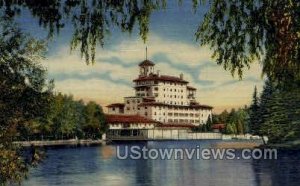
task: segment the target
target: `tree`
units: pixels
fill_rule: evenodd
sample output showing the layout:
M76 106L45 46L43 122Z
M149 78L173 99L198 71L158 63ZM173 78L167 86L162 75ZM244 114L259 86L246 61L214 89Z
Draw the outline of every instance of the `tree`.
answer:
M273 89L272 83L267 81L262 94L261 97L260 111L262 116L259 122L261 123L260 131L259 131L261 135L268 135L270 143L279 143L288 141L299 140L300 136L299 134L300 122L299 123L300 118L299 114L300 110L299 104L300 100L299 92L300 94L300 89L294 89L287 91L283 90Z
M250 132L253 134L258 134L259 130L259 120L261 116L260 117L259 106L259 99L257 93L257 88L255 85L253 96L252 103L249 110L249 122Z
M205 125L206 131L212 131L212 126L213 124L211 118L209 117L206 124Z
M39 61L43 58L45 50L45 46L44 42L36 40L23 34L20 29L17 29L13 23L9 21L5 21L0 24L1 35L0 36L0 121L0 183L4 184L9 181L13 183L15 182L19 183L25 175L28 167L38 160L38 155L33 152L32 157L29 162L22 156L19 148L12 143L13 138L19 136L22 131L18 131L18 129L27 129L33 122L33 121L44 116L50 100L48 98L52 90L50 85L46 81L46 70L40 65Z
M84 132L87 138L88 137L93 138L100 137L100 136L106 129L104 114L101 107L94 102L89 102L86 106L86 114L87 120L86 118L86 123L83 127Z
M5 0L0 3L0 16L13 18L25 11L29 11L33 17L37 18L40 26L49 29L49 39L57 33L67 24L72 23L73 29L72 38L70 44L72 50L80 48L81 56L85 58L87 64L95 61L96 46L98 45L103 46L106 37L110 35L110 29L115 28L119 28L121 31L131 33L133 30L134 26L138 26L139 34L143 41L146 41L149 30L149 25L151 13L155 10L163 8L166 6L165 0L160 1L156 0L139 1L135 0L110 1L106 0L82 1L75 1L71 0L61 1L57 0L49 1L29 1L25 0L15 1Z
M300 48L299 42L300 38L299 30L300 18L299 10L300 6L298 0L239 0L235 1L221 0L211 0L209 3L209 10L205 15L204 19L199 26L195 36L201 45L208 45L213 51L213 56L216 60L218 64L222 65L233 74L237 73L241 77L245 68L250 68L250 64L256 61L261 61L263 65L263 73L269 76L271 81L282 81L286 84L294 84L296 80L299 83L299 75L300 66L299 62ZM70 43L71 49L75 49L80 48L81 54L86 60L87 63L95 61L95 54L97 45L103 46L105 39L110 32L110 29L116 27L125 32L131 33L135 25L138 27L140 37L146 41L149 30L149 24L151 15L153 11L163 9L167 6L167 1L150 0L144 1L131 0L115 1L98 0L92 1L74 1L70 0L62 1L30 1L22 0L16 1L4 0L0 5L0 16L6 18L13 18L25 11L29 11L33 17L37 18L41 26L49 30L49 36L52 36L59 32L69 21L73 26L73 36ZM195 10L206 2L201 0L193 0L193 8Z
M226 123L227 119L228 121L229 114L227 110L224 110L219 116L219 122L222 123Z
M230 134L245 134L248 130L248 125L247 121L249 116L247 110L247 108L239 108L238 110L232 109L230 113L228 114L226 110L222 112L219 116L220 118L220 115L223 115L223 118L225 126L225 133ZM224 117L225 116L227 117Z
M227 134L236 134L236 126L232 123L226 123L225 132Z
M299 81L300 73L300 65L299 61L300 55L300 13L299 15L300 3L296 0L248 0L244 1L212 0L210 3L210 10L206 13L203 21L196 32L196 37L201 45L209 45L213 52L213 56L216 60L218 64L223 65L225 70L229 70L233 74L237 73L241 78L245 68L249 68L251 63L255 61L262 61L263 67L263 73L267 75L271 81L283 82L283 84L294 84Z

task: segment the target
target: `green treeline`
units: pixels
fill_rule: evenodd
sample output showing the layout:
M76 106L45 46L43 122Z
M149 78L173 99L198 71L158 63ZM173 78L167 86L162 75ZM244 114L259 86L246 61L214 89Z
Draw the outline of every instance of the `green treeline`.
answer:
M98 139L105 130L104 115L101 107L94 102L90 102L86 104L81 101L74 100L72 96L53 93L54 85L53 81L47 81L47 70L41 65L41 60L45 58L46 50L46 43L24 34L21 30L12 23L8 21L1 22L0 20L0 101L0 185L4 185L9 182L13 184L21 182L26 175L29 167L40 162L42 158L39 152L31 148L30 152L26 152L13 142L16 140L66 139L75 138L81 138Z
M229 112L226 110L225 109L222 113L213 116L213 123L218 123L225 124L225 128L222 132L226 134L245 134L249 132L249 126L248 122L249 114L249 109L245 106L244 108L234 109L233 109Z
M200 125L194 129L193 130L197 132L212 132L213 130L212 128L214 124L225 124L225 128L219 132L221 132L227 134L244 134L249 132L249 120L248 122L249 116L249 110L246 105L244 108L234 109L233 109L229 112L226 110L219 114L213 114L212 119L208 119L207 123L203 125Z
M238 110L233 109L229 112L226 110L219 114L213 115L211 123L210 121L205 125L197 127L197 131L204 131L202 132L212 131L211 125L216 124L225 124L225 128L222 132L226 134L242 134L249 133L253 135L268 136L270 144L287 143L300 140L300 89L298 84L294 84L284 87L268 80L266 80L262 91L259 95L255 86L251 105L247 107L236 109Z
M99 105L94 102L89 102L86 104L81 100L77 101L73 99L72 95L64 95L60 93L51 95L48 97L49 103L46 114L42 117L34 119L28 122L24 125L20 125L17 129L17 133L16 138L19 140L42 140L65 139L76 138L83 139L99 139L106 128L104 114L102 109Z
M284 87L280 87L276 84L270 81L266 81L261 95L257 95L256 88L254 91L252 104L250 107L250 118L249 122L251 133L259 135L265 135L269 137L269 143L283 143L300 139L300 90L299 85L296 84L292 86Z

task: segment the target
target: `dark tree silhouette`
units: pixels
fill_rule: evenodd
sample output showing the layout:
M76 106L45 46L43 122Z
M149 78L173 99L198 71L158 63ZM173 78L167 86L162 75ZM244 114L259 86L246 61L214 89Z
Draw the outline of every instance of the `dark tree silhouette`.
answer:
M37 18L40 25L49 30L49 37L53 37L55 33L59 33L61 29L65 26L67 22L71 22L73 26L73 36L70 45L72 50L80 48L81 54L85 59L87 63L93 62L95 61L96 45L104 46L106 36L110 34L110 30L114 26L121 29L124 32L131 33L135 25L137 25L139 29L139 33L142 39L146 41L149 30L149 21L151 13L155 10L165 7L165 0L146 0L142 1L134 0L124 0L120 1L112 0L94 0L90 1L84 0L67 0L63 1L57 0L34 1L28 0L19 0L15 1L7 0L0 0L0 10L2 15L2 19L13 18L22 14L22 11L29 10L33 17Z

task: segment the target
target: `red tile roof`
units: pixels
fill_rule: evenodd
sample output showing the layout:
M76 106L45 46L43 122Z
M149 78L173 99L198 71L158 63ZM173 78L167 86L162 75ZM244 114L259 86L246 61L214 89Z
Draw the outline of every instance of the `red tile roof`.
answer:
M148 60L146 60L142 61L139 65L140 66L154 66L155 65L152 61Z
M155 121L141 116L139 115L112 115L106 114L108 115L105 115L106 122L109 124L117 123L122 124L139 123L151 124L156 123L159 123Z
M225 128L225 124L214 124L212 127L212 129L224 129Z
M197 89L191 86L187 86L187 89L193 90L197 90Z
M144 81L151 80L158 81L167 82L165 81L170 82L174 82L187 84L189 82L187 81L186 81L178 77L174 76L161 75L159 76L155 74L147 76L136 78L138 79L132 80L135 82Z
M163 106L170 107L185 108L196 108L211 109L214 107L207 105L194 104L192 105L172 105L159 102L144 102L138 105L141 106Z
M110 108L111 107L123 107L126 105L122 103L114 103L109 105L105 106Z

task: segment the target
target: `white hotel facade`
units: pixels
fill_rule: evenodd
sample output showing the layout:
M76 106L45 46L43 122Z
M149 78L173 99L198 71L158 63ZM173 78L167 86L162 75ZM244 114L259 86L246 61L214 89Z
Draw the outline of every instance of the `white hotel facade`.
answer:
M154 68L155 64L151 61L146 59L139 64L140 72L139 76L133 80L135 92L134 96L124 98L124 103L115 103L107 106L109 115L138 115L155 121L164 125L192 125L196 126L201 124L205 124L208 120L212 118L212 107L207 105L201 104L195 100L196 92L196 88L189 86L189 82L185 80L182 73L179 77L166 75L161 75L158 70L155 74Z

